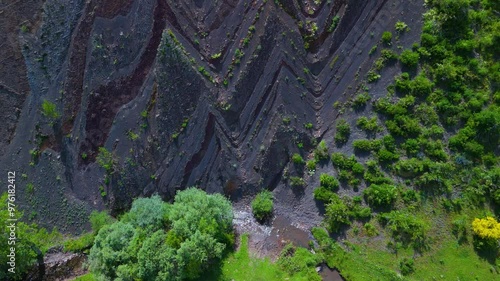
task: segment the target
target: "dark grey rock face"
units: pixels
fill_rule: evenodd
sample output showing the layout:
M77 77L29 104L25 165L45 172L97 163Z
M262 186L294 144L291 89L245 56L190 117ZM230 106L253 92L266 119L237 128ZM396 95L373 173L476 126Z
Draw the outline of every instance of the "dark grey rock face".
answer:
M372 60L368 53L383 31L390 29L403 12L411 29L400 42L406 48L419 32L422 1L364 1L358 0L322 1L318 7L311 1L280 0L281 6L269 1L174 1L167 0L70 1L47 0L36 21L29 19L29 32L20 33L8 32L20 42L18 53L23 55L19 74L27 78L20 86L9 86L7 75L0 82L1 117L5 123L0 132L0 171L14 170L18 175L18 199L27 216L45 226L55 226L64 231L79 232L88 227L84 222L92 209L110 208L116 213L128 208L133 198L158 193L170 200L177 190L195 185L208 191L223 193L237 201L264 188L274 190L277 196L276 211L306 229L320 220L311 192L319 180L290 163L292 153L300 153L305 159L320 140L325 140L334 150L333 139L338 111L332 105L337 101L346 101L361 88L361 80L371 66ZM104 147L113 154L116 164L108 173L96 163L99 147ZM54 103L60 116L53 120L41 113L43 99ZM301 190L289 188L289 176L304 176L306 186ZM382 79L369 90L372 96L383 95L388 82ZM337 15L340 19L334 29L331 24ZM18 91L27 91L23 97L18 96Z

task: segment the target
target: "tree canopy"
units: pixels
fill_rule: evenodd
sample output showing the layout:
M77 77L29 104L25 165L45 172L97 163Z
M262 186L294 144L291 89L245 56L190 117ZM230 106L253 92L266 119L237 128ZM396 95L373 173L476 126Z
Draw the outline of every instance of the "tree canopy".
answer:
M104 226L97 235L89 256L90 268L98 280L183 280L196 278L211 265L219 261L227 247L233 243L232 220L233 219L231 203L220 194L209 195L195 187L177 193L173 204L164 203L159 196L135 200L130 211L123 215L122 219L112 224Z

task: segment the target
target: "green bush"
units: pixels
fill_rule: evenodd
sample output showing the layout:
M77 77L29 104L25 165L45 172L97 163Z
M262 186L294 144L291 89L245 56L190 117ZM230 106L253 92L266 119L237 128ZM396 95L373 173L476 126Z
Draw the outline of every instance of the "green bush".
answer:
M393 51L389 49L383 49L381 52L381 57L384 61L385 62L390 62L394 61L398 59L398 55Z
M93 244L95 237L101 228L114 222L113 218L108 214L104 211L100 212L94 210L90 215L89 220L92 228L92 232L86 233L79 237L68 239L70 240L65 241L64 246L64 251L79 252L85 252L91 248Z
M329 158L328 148L325 141L323 139L318 145L314 151L314 157L319 163L319 161L328 160Z
M308 171L313 172L316 170L316 161L315 159L311 159L306 162L306 167Z
M333 32L337 26L340 20L340 17L337 15L332 18L332 22L328 28L327 31L329 33Z
M114 220L106 211L103 211L99 212L95 210L91 212L89 219L93 233L97 234L101 228L115 221Z
M325 220L327 223L328 228L330 232L334 232L338 231L341 226L350 224L349 211L347 206L338 196L334 196L331 200L329 204L326 205L325 216Z
M364 172L364 167L363 165L359 163L355 163L352 167L352 169L351 167L353 173L358 175L362 175Z
M400 262L400 270L402 275L408 275L414 272L415 270L414 261L412 258L408 258L404 257Z
M387 45L391 45L390 44L392 40L392 33L388 31L384 31L386 32L383 32L382 37L382 42Z
M65 251L78 252L83 252L91 248L93 244L95 235L91 232L84 234L79 237L67 240L64 244L64 249Z
M380 162L386 164L395 161L399 159L399 155L384 148L381 148L377 153L377 157Z
M401 242L406 246L411 244L418 249L422 249L425 245L426 234L428 227L424 221L409 213L397 210L399 211L392 211L388 213L381 214L379 217L380 221L390 230L393 237L396 241Z
M277 261L278 265L289 274L295 277L301 276L300 277L304 278L300 280L316 281L320 281L323 279L316 273L315 266L322 262L322 258L318 255L316 255L305 248L299 247L295 247L291 242L283 248Z
M106 172L111 173L115 168L116 162L117 162L113 154L103 147L99 147L99 153L96 158L96 160L99 166L100 166L106 170Z
M395 186L388 184L371 184L368 188L363 191L366 199L369 204L375 206L388 206L392 204L397 197L397 190Z
M353 147L355 150L356 151L361 151L368 152L372 150L371 141L369 140L354 140L353 143Z
M334 192L327 188L323 186L319 186L321 187L316 188L313 193L315 199L321 201L325 202L329 202L330 200L336 196L336 195Z
M400 60L402 64L408 67L414 67L418 65L418 62L420 58L419 53L411 51L412 50L405 50L401 53L400 58Z
M60 115L57 111L56 105L53 103L47 100L43 100L42 105L42 114L46 117L52 119L56 119L60 117Z
M408 26L405 22L399 21L397 23L396 21L395 27L396 31L401 33L404 32L409 31L409 27Z
M365 223L363 227L366 233L369 237L377 236L379 233L378 231L373 224L369 223Z
M380 79L381 77L381 75L375 71L371 70L369 70L367 74L367 79L368 83L372 83Z
M354 141L353 142L353 148L357 151L363 151L367 152L372 151L377 151L381 148L382 144L381 140L356 140Z
M370 133L373 133L381 131L381 127L378 124L377 117L375 116L371 117L370 119L366 117L363 116L357 119L356 125L361 129Z
M304 161L301 155L297 153L294 153L292 156L292 162L295 164L300 165L304 164Z
M353 165L357 162L354 156L348 157L343 154L339 152L334 152L336 153L332 153L331 157L332 165L342 170L349 169L351 169Z
M254 216L258 221L262 221L268 218L272 215L273 207L273 193L267 190L264 190L257 194L257 195L254 199L251 204L252 208L252 212Z
M291 176L293 177L290 177L290 185L293 187L301 187L305 185L305 180L304 182L303 178L295 176Z
M365 106L366 104L371 98L368 92L364 92L357 95L356 96L352 102L352 106L355 108L360 108Z
M339 181L333 176L326 174L322 173L320 176L320 185L331 191L336 191L339 187Z
M350 135L351 131L350 127L346 120L344 119L340 119L337 124L335 137L334 138L336 143L338 144L342 144L346 143Z

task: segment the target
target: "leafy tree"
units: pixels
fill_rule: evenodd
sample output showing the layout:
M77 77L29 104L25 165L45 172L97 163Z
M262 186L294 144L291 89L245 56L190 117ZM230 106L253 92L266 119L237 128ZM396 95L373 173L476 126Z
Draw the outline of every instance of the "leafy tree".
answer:
M98 233L100 229L106 225L110 224L114 221L113 219L107 212L103 211L100 212L95 210L91 212L89 219L92 229L93 233L96 234Z
M0 220L5 223L0 229L0 280L25 280L25 275L37 261L43 263L43 256L50 247L57 244L62 238L61 234L56 229L51 232L39 227L35 224L27 224L21 221L23 214L20 210L16 210L11 217L7 202L13 202L8 200L8 193L3 193L0 198L1 205L0 208ZM8 219L17 219L16 224L16 237L15 244L9 239L11 232L8 227L9 223ZM11 247L15 247L15 268L14 272L9 272L10 264L9 266L11 251Z
M130 211L124 215L120 221L102 227L95 239L94 245L90 251L89 260L90 268L98 280L183 280L196 278L212 264L220 260L226 247L233 243L232 224L232 208L230 202L219 194L209 195L202 191L195 188L191 188L178 192L172 204L163 203L158 196L139 199L134 202Z
M267 190L264 190L257 194L257 195L254 199L251 204L252 208L252 212L254 216L258 221L262 221L271 216L273 209L273 193Z

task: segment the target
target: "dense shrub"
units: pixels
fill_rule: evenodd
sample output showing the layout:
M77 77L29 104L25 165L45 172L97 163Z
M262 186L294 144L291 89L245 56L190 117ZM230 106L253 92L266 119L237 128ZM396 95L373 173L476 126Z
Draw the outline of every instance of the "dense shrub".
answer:
M314 172L316 169L316 161L315 159L311 159L306 162L306 167L309 172Z
M363 227L366 233L369 237L377 236L379 234L378 231L373 224L369 223L365 223Z
M431 94L432 90L434 86L434 83L427 78L422 73L418 75L411 81L410 87L411 87L410 91L412 95L420 97L424 97L430 94Z
M313 193L315 199L321 201L325 202L329 202L336 194L328 188L321 186L317 188L316 188Z
M291 176L293 177L290 177L290 185L293 187L301 187L305 185L305 180L304 182L303 178L295 176Z
M289 274L297 278L297 274L304 279L299 280L317 281L321 281L323 279L316 273L315 266L322 262L322 256L316 255L305 248L299 247L295 247L291 242L283 248L277 261L277 264L282 268Z
M387 184L371 184L368 188L364 190L364 194L367 201L370 205L377 206L388 206L393 203L397 196L397 190L395 186Z
M325 141L323 139L318 145L314 151L314 156L317 162L318 161L328 160L329 158L328 148Z
M396 61L398 59L398 55L393 51L389 49L383 49L381 52L381 58L386 62Z
M349 138L351 130L349 125L345 119L340 119L337 124L335 137L334 138L336 143L338 144L342 144L346 143Z
M355 163L352 167L351 169L352 173L359 175L362 175L363 174L365 170L364 171L364 167L363 165L359 163Z
M322 173L320 176L320 185L325 188L332 191L336 191L338 189L339 185L339 181L333 176L326 174Z
M361 129L370 133L381 131L381 129L379 125L378 124L377 117L375 116L371 117L370 119L366 117L363 116L358 119L356 125Z
M371 98L368 92L364 92L357 95L356 96L353 100L352 102L352 106L355 108L361 108L365 106L366 104L370 99Z
M81 252L86 252L92 247L95 237L101 228L114 222L113 218L109 214L104 211L100 212L96 211L93 211L90 216L89 219L92 228L92 232L87 233L75 238L69 239L64 243L64 251Z
M414 261L412 258L408 258L404 257L400 262L400 270L402 275L408 275L414 272L415 270Z
M329 204L326 205L326 209L325 218L329 231L334 232L338 231L339 228L343 225L347 225L351 224L349 216L349 210L347 206L338 196L333 196Z
M392 33L388 31L384 31L386 32L383 32L382 37L382 42L385 44L390 45L390 44L392 40Z
M408 67L414 67L418 64L419 58L419 53L411 51L412 50L405 50L401 53L400 58L401 63Z
M267 190L264 190L257 194L257 195L254 199L251 204L252 208L252 212L254 216L258 221L262 221L271 216L273 209L273 193Z
M354 156L348 157L343 154L339 152L334 152L336 153L332 153L331 158L332 164L336 167L340 169L350 169L357 162Z
M297 153L294 153L292 156L292 162L295 164L300 165L304 164L304 161L301 155Z
M399 159L399 155L384 148L381 148L377 153L377 157L380 162L386 164L395 161Z
M402 144L402 148L406 151L407 156L410 157L417 155L420 151L420 145L418 140L416 139L408 139Z
M381 148L382 144L381 140L356 140L354 141L353 142L353 146L356 151L366 151L364 152L373 151L377 151Z
M388 213L381 214L379 218L383 224L385 224L390 231L393 237L396 241L401 242L405 245L412 244L414 248L422 249L425 245L426 234L428 227L424 221L409 213L397 210L399 211L392 211Z

